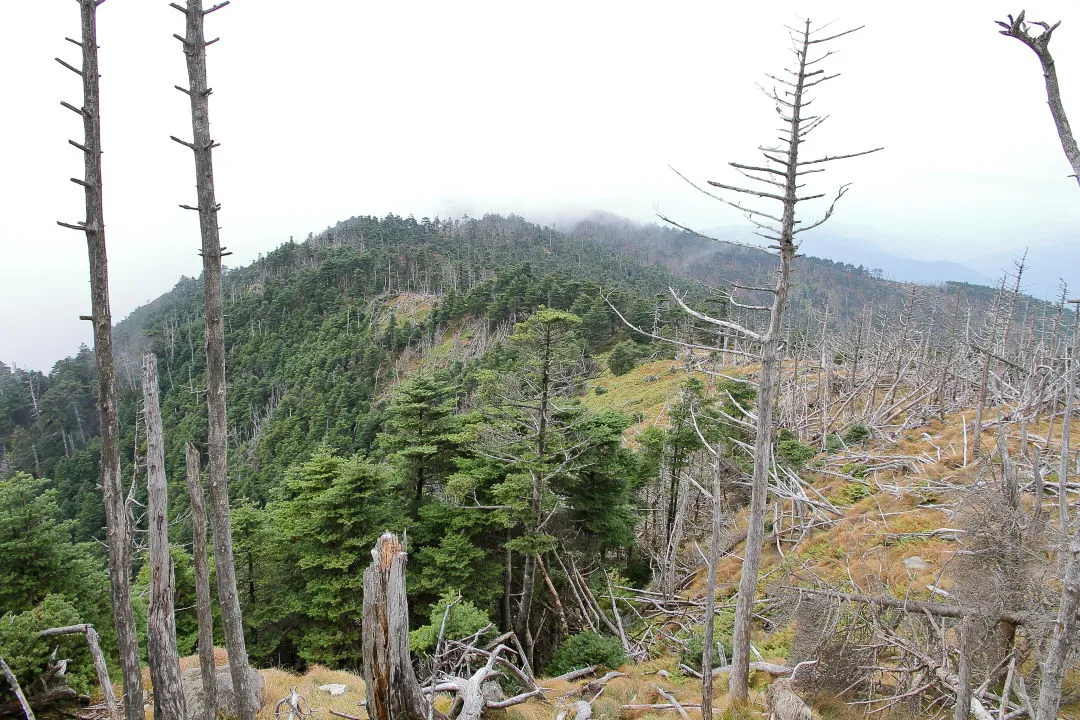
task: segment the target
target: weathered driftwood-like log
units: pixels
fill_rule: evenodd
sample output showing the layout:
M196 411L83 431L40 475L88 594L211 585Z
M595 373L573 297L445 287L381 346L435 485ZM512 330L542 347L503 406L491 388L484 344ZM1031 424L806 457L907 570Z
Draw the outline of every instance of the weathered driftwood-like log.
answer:
M174 577L168 537L168 493L164 462L164 440L159 400L157 362L152 352L144 356L142 377L145 421L147 432L146 456L148 500L147 504L150 565L150 580L148 618L148 656L153 687L157 720L185 720L185 704L181 683L175 628L174 597Z
M581 692L583 696L587 694L597 694L611 681L617 678L623 677L627 677L626 673L615 671L610 671L600 678L591 681L582 686Z
M30 705L16 677L4 659L0 656L0 669L16 697L24 713L27 720L36 720Z
M501 709L523 703L534 697L541 696L549 689L537 686L533 680L501 657L502 653L512 651L507 645L500 645L490 652L476 650L482 654L487 655L488 659L484 666L467 678L455 677L446 677L430 692L453 692L456 696L454 705L461 708L454 720L480 720L487 709ZM484 687L499 671L494 668L498 664L509 670L523 682L533 685L531 689L505 700L491 700L485 694Z
M689 715L681 703L669 692L659 686L656 686L656 690L661 697L668 701L683 720L689 720Z
M207 552L207 525L203 489L200 479L200 457L196 448L189 442L186 446L186 477L191 509L193 540L193 554L196 590L196 605L198 629L198 648L203 685L204 709L204 720L216 720L217 708L213 638L212 598L209 581L209 566Z
M770 675L780 677L792 674L794 668L787 666L764 662L757 661L749 663L749 670L752 672L757 671L764 672ZM713 677L733 671L732 664L713 668L711 673ZM680 668L684 673L699 678L704 677L701 673L686 665L682 664Z
M570 682L595 673L599 666L593 665L566 673L550 679L557 681Z
M91 624L80 624L78 625L58 627L45 630L39 635L46 637L70 634L82 634L86 637L92 660L110 720L119 720L119 711L111 680L100 644L98 633Z
M405 589L405 568L407 556L404 547L392 533L386 532L380 537L372 551L372 564L365 570L362 625L363 671L367 692L367 711L371 720L427 720L428 708L412 666L408 643L408 607Z

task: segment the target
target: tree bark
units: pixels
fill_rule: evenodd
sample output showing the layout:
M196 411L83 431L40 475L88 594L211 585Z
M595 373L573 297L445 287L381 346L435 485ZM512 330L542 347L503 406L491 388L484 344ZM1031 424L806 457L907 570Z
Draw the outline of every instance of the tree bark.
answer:
M704 630L702 660L702 697L701 710L703 720L713 720L713 677L711 672L713 657L715 605L716 586L722 529L722 514L720 500L722 496L720 447L718 446L715 461L712 495L712 519L711 538L704 618Z
M1061 699L1061 689L1069 653L1076 630L1076 620L1077 612L1080 607L1080 529L1070 541L1058 613L1047 652L1042 664L1042 677L1037 710L1036 720L1055 720Z
M112 345L107 253L104 226L101 156L100 92L96 30L96 0L79 0L81 20L82 69L74 71L81 76L83 85L83 104L81 109L65 104L83 118L84 140L81 145L71 142L84 154L84 180L74 180L84 188L86 220L78 224L59 223L66 227L82 230L85 234L88 248L91 294L91 317L98 374L98 401L100 420L100 482L105 512L111 597L118 648L121 660L127 720L143 720L143 696L137 634L131 603L130 579L132 530L120 475L118 402Z
M157 364L156 357L148 351L143 360L143 383L144 415L147 433L147 502L150 578L147 639L150 670L153 687L157 720L186 720L184 699L181 683L176 637L174 607L174 576L168 536L168 492L164 463L164 440L159 399Z
M207 533L206 514L202 484L200 480L200 457L196 448L189 442L186 446L186 476L191 508L193 537L193 552L196 593L196 606L198 629L198 646L205 704L203 711L205 720L215 720L217 713L216 684L216 667L214 658L212 605L207 550Z
M1068 365L1065 404L1062 425L1061 450L1058 475L1059 485L1062 489L1059 493L1059 522L1062 533L1067 536L1069 527L1068 520L1068 507L1067 494L1064 490L1069 473L1069 458L1071 434L1071 424L1077 376L1078 352L1080 348L1080 325L1074 324L1074 332L1073 345L1071 356L1067 358ZM1080 304L1076 304L1076 321L1080 324Z
M27 720L35 720L35 716L16 677L7 664L3 657L0 657L0 669L11 688L24 712L25 716Z
M186 36L183 41L189 81L188 95L191 107L193 139L189 146L194 153L199 219L202 245L207 372L208 450L210 465L210 499L218 595L232 679L237 696L238 720L254 720L259 704L258 693L248 661L242 615L237 591L227 481L227 432L224 330L222 302L222 249L220 241L211 149L216 146L210 135L209 111L204 16L219 6L204 12L202 0L188 0L186 10Z
M959 672L955 690L956 694L956 702L954 708L954 720L968 720L971 712L972 689L970 656L971 648L972 620L970 616L966 616L962 621L960 629L960 639L958 651L959 655Z
M404 548L393 534L387 532L381 536L372 551L372 564L365 570L362 625L363 671L367 694L367 710L371 720L427 720L427 705L412 667L408 641L408 605L405 590L405 568L407 557Z

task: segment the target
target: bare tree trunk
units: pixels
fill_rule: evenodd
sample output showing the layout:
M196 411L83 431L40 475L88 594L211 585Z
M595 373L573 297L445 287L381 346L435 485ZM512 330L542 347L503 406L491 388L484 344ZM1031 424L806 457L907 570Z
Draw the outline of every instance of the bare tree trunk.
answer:
M371 720L426 720L428 709L412 666L408 642L408 605L405 590L405 568L407 556L403 547L394 535L388 532L380 537L372 552L372 564L365 570L362 625L363 671L367 694L367 711Z
M241 610L236 585L227 481L227 444L226 392L221 260L224 254L220 242L211 150L216 146L210 135L209 111L204 16L228 4L223 2L204 11L202 0L188 0L186 9L180 8L186 17L186 37L182 40L187 63L189 88L183 91L190 97L193 137L192 143L179 142L194 150L199 219L202 242L207 367L208 447L210 466L210 495L218 595L232 680L237 693L238 720L254 720L259 704L258 690L248 662Z
M1067 550L1068 555L1058 613L1047 652L1042 664L1042 677L1037 709L1036 720L1055 720L1061 700L1061 689L1069 653L1076 630L1076 620L1077 612L1080 607L1080 529L1073 537Z
M35 720L35 716L16 677L7 664L3 657L0 657L0 670L7 681L22 708L27 720Z
M704 630L702 660L702 698L701 709L703 720L713 720L713 674L712 676L716 585L722 530L722 513L720 499L722 495L720 446L717 445L712 492L712 516L711 539L704 616Z
M546 587L552 598L559 624L559 631L562 638L568 637L570 633L567 617L564 606L547 570L545 563L540 555L536 555L536 562Z
M1068 535L1068 508L1067 493L1065 489L1069 472L1069 457L1071 434L1071 425L1077 376L1078 352L1080 348L1080 301L1069 300L1075 303L1077 322L1074 326L1074 334L1072 351L1067 358L1068 365L1065 404L1062 423L1061 452L1058 475L1059 485L1059 521L1063 535Z
M971 712L972 687L971 676L971 664L970 660L971 648L972 620L970 616L965 616L961 624L959 649L959 670L956 691L956 701L954 707L954 720L968 720Z
M207 525L202 483L200 479L200 459L198 450L189 442L186 446L186 476L191 508L193 537L193 552L196 593L196 606L198 629L198 647L205 705L203 710L205 720L215 720L217 713L216 684L216 668L214 659L212 601L209 578L209 566L207 552Z
M119 711L111 680L100 644L98 634L93 625L86 624L68 626L48 629L40 633L42 637L79 633L85 635L110 720L119 720Z
M100 95L96 27L97 0L79 0L81 16L81 41L77 43L82 49L82 70L77 69L57 58L60 63L80 76L83 83L83 105L79 109L67 103L61 103L82 117L84 126L84 143L69 142L84 153L84 179L72 181L84 187L86 220L76 224L58 223L63 226L85 232L88 247L91 293L91 315L94 337L94 347L98 370L98 400L100 420L100 478L105 512L112 607L123 676L126 720L143 720L143 696L137 634L131 603L130 579L132 530L120 474L118 404L111 330L111 315L108 281L108 265L104 226L101 160Z
M185 704L181 683L176 637L174 607L174 577L168 537L168 491L164 465L164 440L159 399L157 364L156 357L148 351L143 359L143 380L144 414L147 431L147 449L146 453L148 501L147 506L150 565L150 578L148 620L148 656L153 687L157 720L185 720Z

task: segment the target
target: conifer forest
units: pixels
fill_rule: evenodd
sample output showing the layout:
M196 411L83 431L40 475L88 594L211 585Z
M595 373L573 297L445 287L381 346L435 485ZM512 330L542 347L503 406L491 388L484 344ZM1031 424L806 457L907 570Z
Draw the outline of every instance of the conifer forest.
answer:
M56 72L75 73L83 95L62 99L83 174L74 178L86 215L59 222L88 254L89 301L82 311L94 338L45 371L0 362L0 718L91 720L458 720L974 718L988 720L1080 718L1080 421L1076 406L1080 305L1066 285L1049 301L1026 292L1024 255L990 282L901 283L865 266L813 256L814 230L842 216L862 166L887 154L891 136L855 148L817 141L835 94L858 94L838 71L872 48L832 55L868 29L802 19L754 31L786 53L783 67L737 69L747 84L760 80L772 120L741 156L725 158L710 180L674 170L683 191L737 214L750 232L733 239L663 210L647 225L599 212L564 223L540 223L512 213L434 217L356 215L266 250L254 262L232 266L214 166L214 81L215 22L233 6L176 0L176 51L188 74L177 86L191 115L176 117L170 149L194 160L185 218L202 269L120 319L110 300L112 196L102 169L102 129L112 121L96 30L126 11L121 0L70 0L57 6L80 21ZM1024 78L1046 96L1045 128L1080 181L1080 156L1061 94L1080 69L1051 55L1080 29L1018 14L982 19L1003 52L1023 46ZM829 124L873 123L869 107L863 117L831 116Z

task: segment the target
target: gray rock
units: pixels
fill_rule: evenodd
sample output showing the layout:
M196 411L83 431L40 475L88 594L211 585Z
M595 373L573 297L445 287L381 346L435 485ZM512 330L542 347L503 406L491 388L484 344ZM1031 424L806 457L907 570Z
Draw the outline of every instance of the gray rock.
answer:
M932 567L932 563L919 556L910 556L904 559L904 566L910 571L918 571L930 569Z
M203 686L200 668L196 667L184 672L181 681L185 702L186 720L202 720L203 716L202 712L204 703ZM215 679L218 716L236 717L237 705L229 666L216 667ZM264 678L256 672L252 671L255 678L253 686L257 696L256 706L261 706L261 698Z

